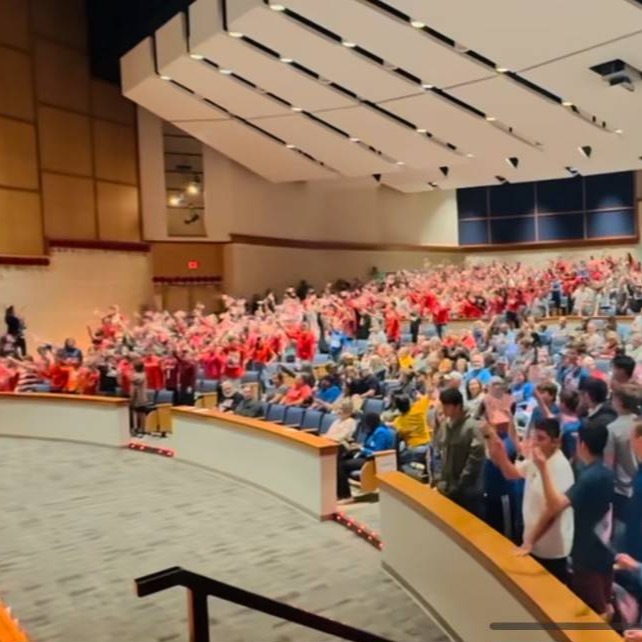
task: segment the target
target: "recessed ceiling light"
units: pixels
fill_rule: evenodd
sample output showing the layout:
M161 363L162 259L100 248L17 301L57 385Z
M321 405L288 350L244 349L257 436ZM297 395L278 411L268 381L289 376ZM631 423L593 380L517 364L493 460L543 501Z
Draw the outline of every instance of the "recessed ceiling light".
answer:
M396 165L400 166L404 166L405 164L405 162L403 161L398 161L397 160Z
M412 20L410 23L413 28L419 29L423 29L426 25L424 22L417 20Z
M286 57L282 57L281 56L280 61L284 63L289 64L293 63L295 61L291 58Z
M289 149L296 149L296 146L293 144L286 144L286 147Z
M624 133L622 129L618 129L614 130L614 133L620 135Z
M422 134L426 134L427 132L428 131L424 128L417 128L416 131L417 133Z
M167 81L171 81L173 79L169 76L165 75L162 75L160 76L161 80Z
M474 158L474 154L470 153L467 153L466 156L468 158Z
M233 73L233 71L229 69L225 69L221 68L220 70L219 68L219 72L224 75L232 75Z
M282 4L272 3L269 5L271 10L279 12L282 12L286 10L286 6Z
M332 84L332 81L330 79L321 77L320 76L319 81L320 83L324 85L328 85Z
M569 101L563 101L562 104L562 106L567 107L571 107L573 106L573 102Z
M355 137L350 137L350 141L354 143L358 143L361 142L359 138Z
M429 90L433 88L434 86L431 84L426 83L422 84L422 89L427 90Z
M356 43L349 41L345 41L346 40L342 41L342 43L343 46L349 48L354 48L357 46Z
M200 54L199 54L194 53L190 54L190 57L195 60L203 60L204 58L204 56Z
M232 31L228 32L228 35L233 38L243 38L244 36L245 35L241 32Z
M489 122L494 122L496 121L496 117L490 116L486 116L485 119Z
M304 108L296 106L292 106L291 109L294 112L302 112Z
M507 68L503 67L497 67L496 69L497 73L504 74L508 72L509 71Z

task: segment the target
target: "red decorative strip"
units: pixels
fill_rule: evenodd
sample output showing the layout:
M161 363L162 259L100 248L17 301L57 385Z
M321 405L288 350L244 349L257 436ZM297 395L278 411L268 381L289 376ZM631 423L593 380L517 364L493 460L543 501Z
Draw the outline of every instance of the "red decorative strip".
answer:
M23 266L50 266L50 259L46 256L24 256L4 255L0 255L0 265Z
M174 277L154 277L152 282L160 284L190 284L195 283L218 284L222 283L222 278L219 276L199 276L189 277L178 276Z
M341 512L337 512L332 514L332 519L354 533L368 543L379 550L383 550L383 544L379 534L371 529L366 525L351 518L346 514Z
M128 449L155 454L171 458L175 456L175 452L173 449L153 446L140 441L133 440L128 443Z
M149 243L94 240L62 239L48 239L49 248L74 249L103 250L108 251L134 252L145 253L150 252L150 247Z

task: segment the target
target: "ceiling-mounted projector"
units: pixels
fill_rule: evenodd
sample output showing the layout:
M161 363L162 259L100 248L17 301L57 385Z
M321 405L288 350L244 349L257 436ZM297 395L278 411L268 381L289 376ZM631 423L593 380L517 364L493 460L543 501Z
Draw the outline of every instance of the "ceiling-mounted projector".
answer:
M642 74L639 70L620 59L616 59L590 67L590 69L601 77L603 81L608 83L612 87L621 87L631 92L635 91L635 86L642 78Z

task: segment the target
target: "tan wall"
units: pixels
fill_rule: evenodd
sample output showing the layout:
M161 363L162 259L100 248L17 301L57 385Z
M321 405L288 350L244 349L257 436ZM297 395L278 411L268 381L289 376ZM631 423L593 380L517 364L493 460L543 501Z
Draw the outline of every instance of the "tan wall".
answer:
M427 261L433 263L460 262L464 256L450 253L390 250L336 250L275 247L234 243L225 246L224 257L225 291L237 296L249 296L269 288L280 291L304 278L312 285L318 288L339 278L368 278L373 265L384 272L406 269L421 269Z
M161 242L152 244L151 249L153 272L154 277L223 277L223 262L224 244L204 243ZM192 270L188 268L188 261L197 261L199 265L198 269Z
M140 221L135 112L134 106L122 97L118 87L90 77L86 43L85 0L0 0L0 254L39 255L45 252L45 238L132 241L140 240ZM19 230L15 229L17 207L22 207Z
M4 311L7 305L14 304L20 315L24 315L28 328L28 339L31 343L47 341L56 343L62 341L67 336L74 336L84 345L88 341L87 325L96 325L98 311L105 312L110 305L117 303L126 314L130 315L138 311L141 305L152 302L151 275L151 262L149 254L144 253L92 251L88 250L53 250L49 267L10 267L0 266L0 309Z

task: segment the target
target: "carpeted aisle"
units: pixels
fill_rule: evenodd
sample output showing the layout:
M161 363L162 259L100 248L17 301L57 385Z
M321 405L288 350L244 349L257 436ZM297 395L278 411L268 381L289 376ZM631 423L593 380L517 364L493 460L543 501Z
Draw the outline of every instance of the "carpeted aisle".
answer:
M378 552L335 523L317 523L271 497L211 473L157 456L71 444L0 438L0 596L11 604L35 642L167 642L188 640L185 590L179 589L140 600L133 594L133 578L177 565L351 624L400 642L446 640L434 623L380 570ZM228 642L317 642L328 637L211 599L212 639Z

